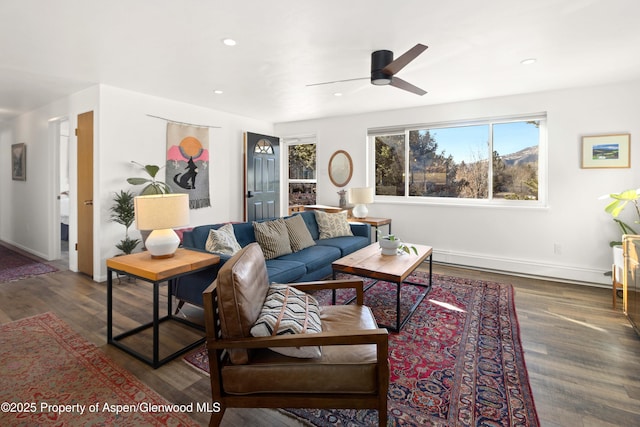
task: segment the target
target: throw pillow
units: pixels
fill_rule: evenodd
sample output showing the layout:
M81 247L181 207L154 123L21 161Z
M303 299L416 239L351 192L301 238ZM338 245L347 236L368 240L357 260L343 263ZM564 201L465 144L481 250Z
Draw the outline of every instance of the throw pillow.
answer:
M278 218L277 220L261 222L252 222L256 239L256 240L262 249L266 260L292 253L292 251L289 239L287 228L282 218Z
M347 212L331 213L327 213L323 211L316 210L315 214L319 229L319 239L325 239L343 236L353 236L349 222L347 220Z
M232 224L226 224L216 230L212 229L209 232L208 238L205 244L205 249L209 252L214 252L224 254L233 255L239 251L241 247L237 241L234 232Z
M271 284L267 293L260 315L251 330L251 335L257 337L291 334L318 333L322 331L319 304L315 298L293 287L282 284ZM317 346L306 346L304 347L275 347L271 350L290 357L307 358L321 357L321 348Z
M284 219L287 228L292 251L297 252L305 248L315 245L315 243L301 215L295 215L288 218Z

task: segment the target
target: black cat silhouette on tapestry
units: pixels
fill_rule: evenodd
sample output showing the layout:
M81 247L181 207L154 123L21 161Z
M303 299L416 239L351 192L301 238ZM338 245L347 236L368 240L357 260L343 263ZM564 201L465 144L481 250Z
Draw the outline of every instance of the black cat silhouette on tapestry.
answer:
M174 176L174 182L179 186L184 189L195 189L195 183L196 177L198 173L198 169L191 156L187 162L187 166L185 169L188 171L184 173L179 173ZM191 181L191 183L188 182Z

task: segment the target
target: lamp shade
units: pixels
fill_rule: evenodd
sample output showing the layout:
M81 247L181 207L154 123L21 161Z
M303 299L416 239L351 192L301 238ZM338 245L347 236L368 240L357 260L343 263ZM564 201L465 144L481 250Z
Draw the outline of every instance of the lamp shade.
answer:
M353 188L349 189L349 199L350 203L356 204L368 204L373 203L373 187L365 187L363 188Z
M172 228L186 226L189 222L189 199L188 194L161 194L135 197L134 202L136 226L139 230L152 230L145 242L145 246L153 258L168 258L173 256L180 243L180 239Z
M150 230L167 229L185 226L189 224L189 198L188 194L181 193L179 194L166 194L139 196L134 198L135 217L136 227L140 230Z

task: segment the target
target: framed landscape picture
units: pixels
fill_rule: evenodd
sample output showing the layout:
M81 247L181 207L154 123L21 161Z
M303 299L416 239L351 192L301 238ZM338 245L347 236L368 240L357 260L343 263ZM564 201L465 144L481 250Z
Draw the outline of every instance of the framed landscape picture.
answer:
M585 136L582 139L582 168L630 168L630 134L613 134L609 135Z
M12 175L12 180L26 181L26 143L19 143L17 144L12 144L11 149Z

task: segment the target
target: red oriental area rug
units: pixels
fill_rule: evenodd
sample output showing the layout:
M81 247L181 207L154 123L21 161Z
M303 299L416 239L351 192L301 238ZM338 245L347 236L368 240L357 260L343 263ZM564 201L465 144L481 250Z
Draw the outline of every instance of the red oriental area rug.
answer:
M56 268L44 263L39 262L0 245L0 283L22 279L30 276L48 273L56 271L58 270Z
M0 400L2 407L0 414L0 425L5 426L170 426L199 426L196 422L186 415L180 405L173 405L109 359L100 349L80 336L51 312L0 325Z
M510 426L535 427L539 425L524 359L514 301L514 287L497 283L434 275L433 288L401 331L389 335L390 382L388 404L389 426ZM286 412L306 420L317 426L364 426L377 425L377 410L359 410L287 409ZM379 324L395 324L395 285L380 282L365 293L365 304L371 306ZM425 289L403 284L401 316L405 314ZM208 362L204 348L187 356L187 362L208 372ZM427 274L418 271L409 278L410 282L428 283ZM329 293L317 296L323 304L329 301ZM339 302L349 296L341 294Z

